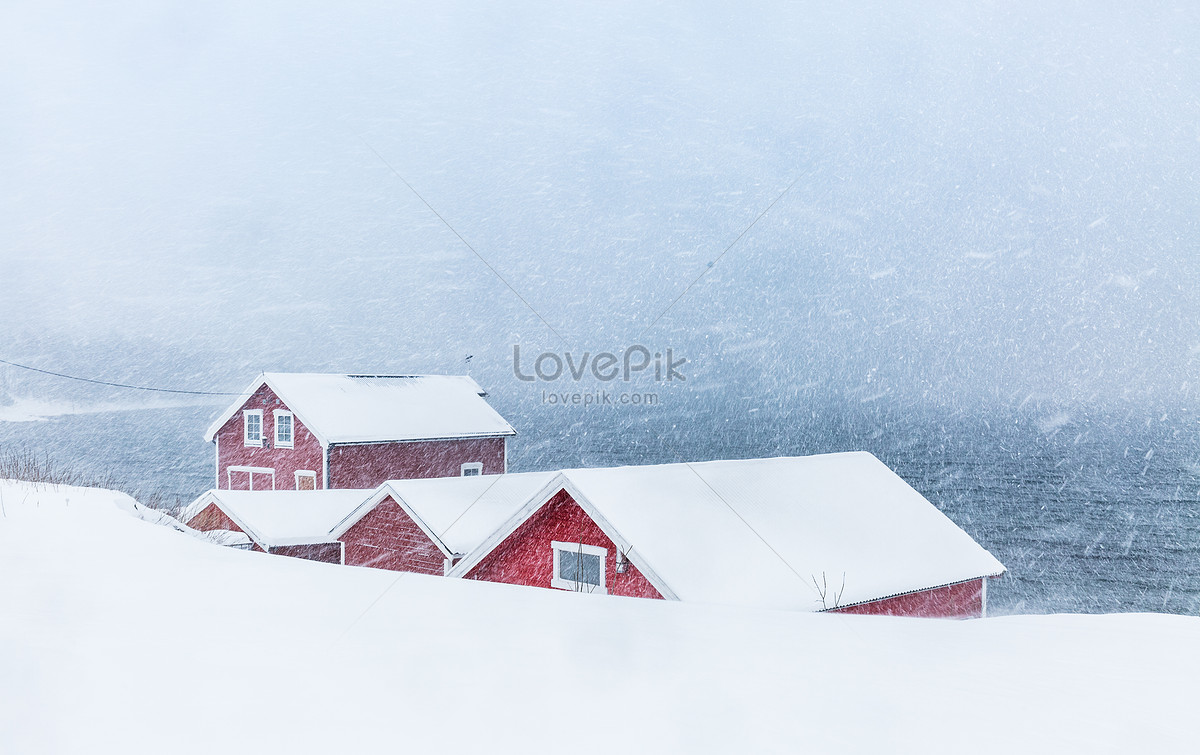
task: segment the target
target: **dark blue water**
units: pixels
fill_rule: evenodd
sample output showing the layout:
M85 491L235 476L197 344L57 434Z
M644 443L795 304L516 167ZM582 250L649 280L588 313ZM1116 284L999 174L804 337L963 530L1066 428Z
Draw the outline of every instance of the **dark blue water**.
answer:
M992 613L1155 611L1200 614L1200 443L1200 431L1190 419L1123 417L1058 418L1047 422L1017 416L980 418L909 412L896 418L848 407L790 413L765 407L733 417L721 410L661 410L632 415L613 410L499 407L522 432L509 448L511 471L553 468L866 450L873 452L1005 563L1010 573L990 586ZM205 407L72 416L36 423L0 423L0 445L30 449L84 472L114 478L125 488L166 506L184 504L210 486L213 478L213 449L201 437L216 409Z

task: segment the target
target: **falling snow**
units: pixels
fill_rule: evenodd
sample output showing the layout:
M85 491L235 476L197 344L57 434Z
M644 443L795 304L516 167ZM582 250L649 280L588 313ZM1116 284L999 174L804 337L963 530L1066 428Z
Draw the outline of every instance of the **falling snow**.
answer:
M1130 612L1200 613L1200 223L1200 5L1186 4L937 3L719 4L476 2L330 4L118 2L101 5L26 2L5 10L0 29L0 451L30 451L170 508L190 501L213 483L212 448L201 437L228 397L143 391L57 377L27 368L146 388L235 393L260 371L471 375L519 434L509 444L509 469L518 471L868 450L884 461L1009 568L988 591L992 614ZM512 354L621 352L632 344L687 359L682 379L524 381L514 375ZM542 394L606 390L655 398L617 407L546 405Z

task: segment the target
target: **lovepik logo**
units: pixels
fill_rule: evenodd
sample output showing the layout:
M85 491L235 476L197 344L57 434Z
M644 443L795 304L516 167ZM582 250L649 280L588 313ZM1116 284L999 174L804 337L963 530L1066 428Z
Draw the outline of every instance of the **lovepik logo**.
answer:
M592 353L584 352L580 357L572 353L543 352L532 361L532 374L528 374L522 370L520 345L513 345L513 367L516 378L527 383L537 380L549 382L565 378L579 381L589 374L598 381L607 382L619 379L629 383L636 374L645 372L648 377L652 368L653 379L657 381L687 380L679 370L688 360L684 358L675 359L672 349L668 348L663 352L652 353L650 349L642 345L628 346L619 355L609 352Z

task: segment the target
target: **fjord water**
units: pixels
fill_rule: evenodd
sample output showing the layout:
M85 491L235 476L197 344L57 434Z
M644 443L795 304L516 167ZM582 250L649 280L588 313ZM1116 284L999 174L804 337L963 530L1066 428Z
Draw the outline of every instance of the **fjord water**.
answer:
M1073 417L1064 413L1035 417L1018 413L966 418L909 412L895 418L844 408L773 415L764 410L730 418L722 412L662 412L640 423L560 408L524 413L500 406L522 433L510 444L511 471L866 450L874 453L1003 562L1009 573L989 585L989 607L992 614L1017 613L1147 611L1200 614L1200 446L1194 420L1184 415ZM203 430L217 409L208 406L66 416L38 422L0 423L0 443L5 448L24 448L96 477L109 476L127 489L158 496L166 504L184 504L213 484L213 447L202 440Z

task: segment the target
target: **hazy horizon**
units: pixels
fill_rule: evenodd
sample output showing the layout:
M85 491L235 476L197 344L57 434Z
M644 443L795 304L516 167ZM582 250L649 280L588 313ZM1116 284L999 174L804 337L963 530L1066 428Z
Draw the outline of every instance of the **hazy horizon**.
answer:
M551 4L209 4L96 7L49 3L7 8L1 28L0 229L4 267L0 359L99 379L199 390L240 390L258 371L423 372L470 372L503 401L536 416L542 386L512 376L512 350L615 351L637 342L688 358L687 382L663 390L671 412L741 412L748 395L783 412L810 404L879 403L893 413L929 407L970 412L1030 406L1193 412L1200 345L1200 185L1200 10L1163 4L1062 7L1043 3L786 5ZM0 367L0 406L36 402L94 407L142 398ZM482 262L403 184L402 175L478 253ZM723 253L777 197L779 202L722 258Z

